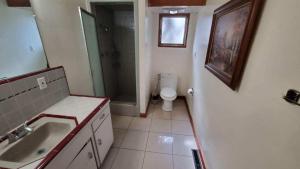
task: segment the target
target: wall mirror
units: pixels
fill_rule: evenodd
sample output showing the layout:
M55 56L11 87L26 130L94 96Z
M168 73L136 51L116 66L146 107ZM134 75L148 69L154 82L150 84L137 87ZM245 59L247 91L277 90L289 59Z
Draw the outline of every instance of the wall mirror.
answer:
M0 79L4 79L39 70L44 69L48 67L47 60L42 43L41 39L35 19L33 11L31 7L12 7L8 5L6 0L0 0L0 20L1 24L0 29Z
M191 15L185 13L181 14L165 14L163 13L159 15L159 36L158 41L159 39L158 46L161 47L181 47L185 48L186 46L187 36L188 32L189 16Z

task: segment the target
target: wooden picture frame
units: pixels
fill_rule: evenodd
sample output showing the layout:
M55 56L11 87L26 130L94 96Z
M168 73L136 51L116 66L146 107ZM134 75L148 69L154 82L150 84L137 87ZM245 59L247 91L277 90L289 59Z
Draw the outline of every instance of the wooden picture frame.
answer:
M189 24L190 14L188 13L169 14L167 13L160 13L159 16L159 28L158 43L158 47L169 47L182 48L186 48L188 32ZM170 17L168 18L177 17L181 17L186 19L185 26L184 37L183 42L184 43L180 44L162 43L161 41L162 35L162 22L164 17Z
M261 10L263 4L263 0L232 0L218 8L214 12L211 32L210 35L209 44L205 63L205 67L234 91L236 89L240 82L243 71L247 58L249 47L252 40L259 13Z

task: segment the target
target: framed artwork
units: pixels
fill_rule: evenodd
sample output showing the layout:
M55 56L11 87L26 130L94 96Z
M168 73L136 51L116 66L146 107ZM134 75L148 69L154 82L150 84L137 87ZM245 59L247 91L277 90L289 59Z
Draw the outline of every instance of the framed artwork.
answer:
M260 12L263 4L263 0L232 0L220 7L214 11L213 19L208 49L205 63L205 67L216 76L232 89L235 90L238 85L239 85L245 64L246 63L249 46L253 37L255 26Z

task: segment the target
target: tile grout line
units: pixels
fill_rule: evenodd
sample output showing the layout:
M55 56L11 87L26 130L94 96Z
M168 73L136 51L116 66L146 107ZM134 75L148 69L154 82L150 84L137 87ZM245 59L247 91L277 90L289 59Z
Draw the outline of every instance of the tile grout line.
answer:
M173 151L174 147L174 143L173 130L172 132L173 128L172 130L173 124L173 114L171 114L171 120L172 118L171 123L171 134L173 139L172 146L172 158L171 156L172 160L172 168L174 169L174 157L173 159L174 149Z
M173 133L172 128L174 124L172 123L178 121L183 121L187 122L187 120L178 120L174 119L173 114L171 114L171 119L167 119L168 120L170 120L170 122L171 132L167 132L153 131L152 132L151 127L153 123L153 119L156 119L154 118L153 117L153 112L150 117L149 116L150 122L149 128L146 129L146 132L145 130L135 129L130 129L131 124L132 125L134 118L132 118L129 124L127 129L125 129L126 131L126 133L123 139L121 144L122 145L128 132L130 131L134 131L147 133L147 139L146 143L145 148L144 150L139 150L128 148L121 148L121 146L118 148L118 152L120 152L120 149L124 149L136 151L142 151L144 152L144 156L142 160L142 169L144 168L144 166L146 155L147 152L160 154L171 155L172 161L172 166L170 166L174 169L175 167L174 155L175 156L177 156L191 158L191 156L186 155L174 154L174 140L172 143L172 149L171 154L165 153L155 152L151 151L147 151L148 144L149 142L149 138L151 133L158 134L167 134L172 136L173 137L175 135L183 136L187 136L195 138L194 134L190 135L181 134ZM157 119L165 120L167 120L166 119L160 118ZM114 165L115 161L115 159L113 163ZM189 123L191 126L190 122ZM116 129L118 129L117 127ZM121 127L120 129L122 129Z
M112 169L115 162L120 151L120 148L117 148L117 153L113 160L112 159L112 163L110 167L108 168L111 169ZM102 168L101 164L100 166L100 169ZM105 161L105 160L104 159L104 161ZM103 166L103 163L102 164Z
M145 168L144 167L144 165L146 154L146 152L149 140L150 129L150 127L147 133L148 135L145 148L144 153L144 155L142 163L142 168L141 169ZM151 128L152 122L152 117L150 120L150 126Z

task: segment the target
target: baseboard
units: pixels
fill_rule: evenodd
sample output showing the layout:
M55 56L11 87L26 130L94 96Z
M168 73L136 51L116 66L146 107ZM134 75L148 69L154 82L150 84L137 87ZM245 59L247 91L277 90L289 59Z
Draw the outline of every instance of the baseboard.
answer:
M140 117L145 118L147 117L147 112L145 113L140 113Z
M146 112L144 113L140 112L140 117L145 118L147 117L149 107L151 100L151 95L150 95L148 103L146 108Z
M183 99L185 103L186 107L188 111L189 119L192 126L193 133L195 138L196 144L199 151L198 152L199 158L200 156L201 165L201 169L206 169L206 166L204 160L204 156L203 152L201 148L200 140L197 138L196 133L195 126L193 122L190 110L188 104L187 100L185 96L180 96L176 97L179 99Z

